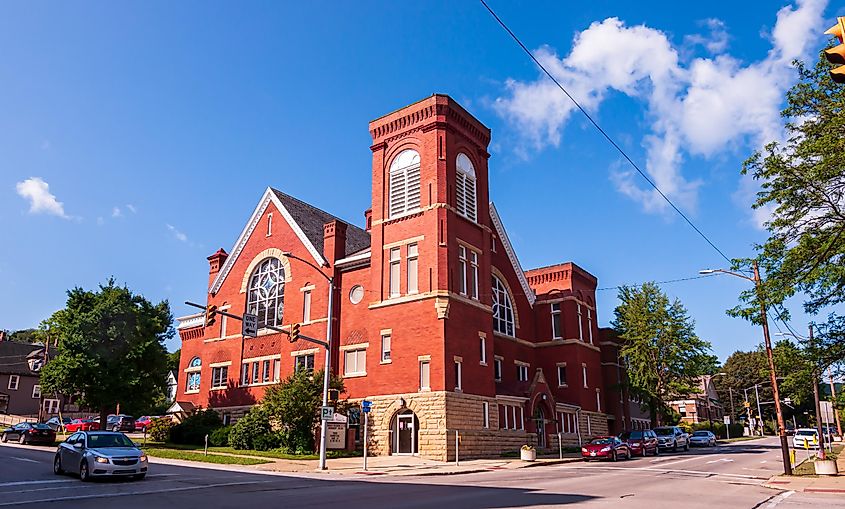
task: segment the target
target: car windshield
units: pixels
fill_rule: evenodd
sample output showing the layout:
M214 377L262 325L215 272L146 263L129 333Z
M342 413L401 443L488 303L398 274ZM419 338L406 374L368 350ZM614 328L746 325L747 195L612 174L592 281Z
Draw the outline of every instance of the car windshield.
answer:
M657 428L653 431L655 431L657 435L664 436L670 436L674 434L674 430L671 428Z
M590 444L597 445L605 445L613 443L611 438L596 438L598 439L593 439L590 443Z
M812 436L818 433L814 430L799 430L796 435L805 436Z
M630 432L625 432L620 435L619 438L623 440L638 439L642 439L643 437L643 432L641 431L628 431Z
M134 447L134 443L125 436L121 434L92 434L88 436L88 444L89 448L99 448L122 447Z
M700 437L704 437L708 436L708 432L706 431L697 431L693 433L693 436Z

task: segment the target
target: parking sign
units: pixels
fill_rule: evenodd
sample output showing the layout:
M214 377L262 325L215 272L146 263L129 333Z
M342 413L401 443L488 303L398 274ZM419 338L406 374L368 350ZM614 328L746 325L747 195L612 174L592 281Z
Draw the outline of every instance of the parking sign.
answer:
M333 419L334 413L334 407L328 406L322 406L321 409L321 419L325 421L329 421Z

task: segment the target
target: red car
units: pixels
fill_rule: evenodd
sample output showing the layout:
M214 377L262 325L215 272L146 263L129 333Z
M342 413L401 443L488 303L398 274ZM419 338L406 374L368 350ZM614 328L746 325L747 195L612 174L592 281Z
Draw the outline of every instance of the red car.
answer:
M74 419L69 423L65 425L66 432L90 431L94 431L99 430L99 424L91 419Z
M632 455L646 456L650 454L655 456L659 455L659 445L657 436L655 432L651 430L636 430L634 431L626 431L619 435L620 440L626 443L631 451Z
M159 417L153 416L140 416L135 422L135 431L145 431L150 425L152 421Z
M631 457L631 450L628 445L617 437L613 436L605 436L603 437L597 437L582 447L582 458L586 461L593 459L607 459L614 461L622 457L629 460Z

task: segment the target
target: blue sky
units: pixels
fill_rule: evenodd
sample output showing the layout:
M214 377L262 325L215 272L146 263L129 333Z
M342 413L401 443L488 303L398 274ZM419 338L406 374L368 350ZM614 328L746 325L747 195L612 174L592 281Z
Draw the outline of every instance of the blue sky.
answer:
M525 269L571 260L597 275L601 288L652 280L661 281L695 276L700 268L724 266L724 261L678 217L661 205L622 161L503 32L479 2L166 2L4 3L0 8L0 233L0 329L33 327L64 304L65 290L76 285L90 288L112 276L153 300L170 299L176 316L189 312L182 300L202 300L207 281L207 256L221 246L229 250L264 189L271 185L360 225L370 199L369 120L436 92L450 94L493 130L490 166L491 192ZM702 2L679 5L660 2L491 2L494 9L611 134L717 245L731 257L747 256L764 237L758 225L766 216L749 211L754 185L739 177L740 162L765 140L779 137L777 113L794 75L787 61L812 55L827 42L822 33L842 11L821 0L762 2ZM714 277L664 285L664 290L683 301L720 358L761 342L758 329L724 314L747 283L730 277ZM602 290L598 295L600 323L607 326L616 302L616 290ZM798 312L792 322L803 331L808 318Z

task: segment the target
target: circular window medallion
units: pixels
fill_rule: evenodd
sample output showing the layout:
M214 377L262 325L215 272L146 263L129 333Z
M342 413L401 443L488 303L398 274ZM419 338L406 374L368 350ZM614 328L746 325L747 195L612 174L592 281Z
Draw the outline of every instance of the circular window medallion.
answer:
M364 296L364 288L360 285L356 285L351 288L349 295L350 302L353 304L357 304L361 302Z

